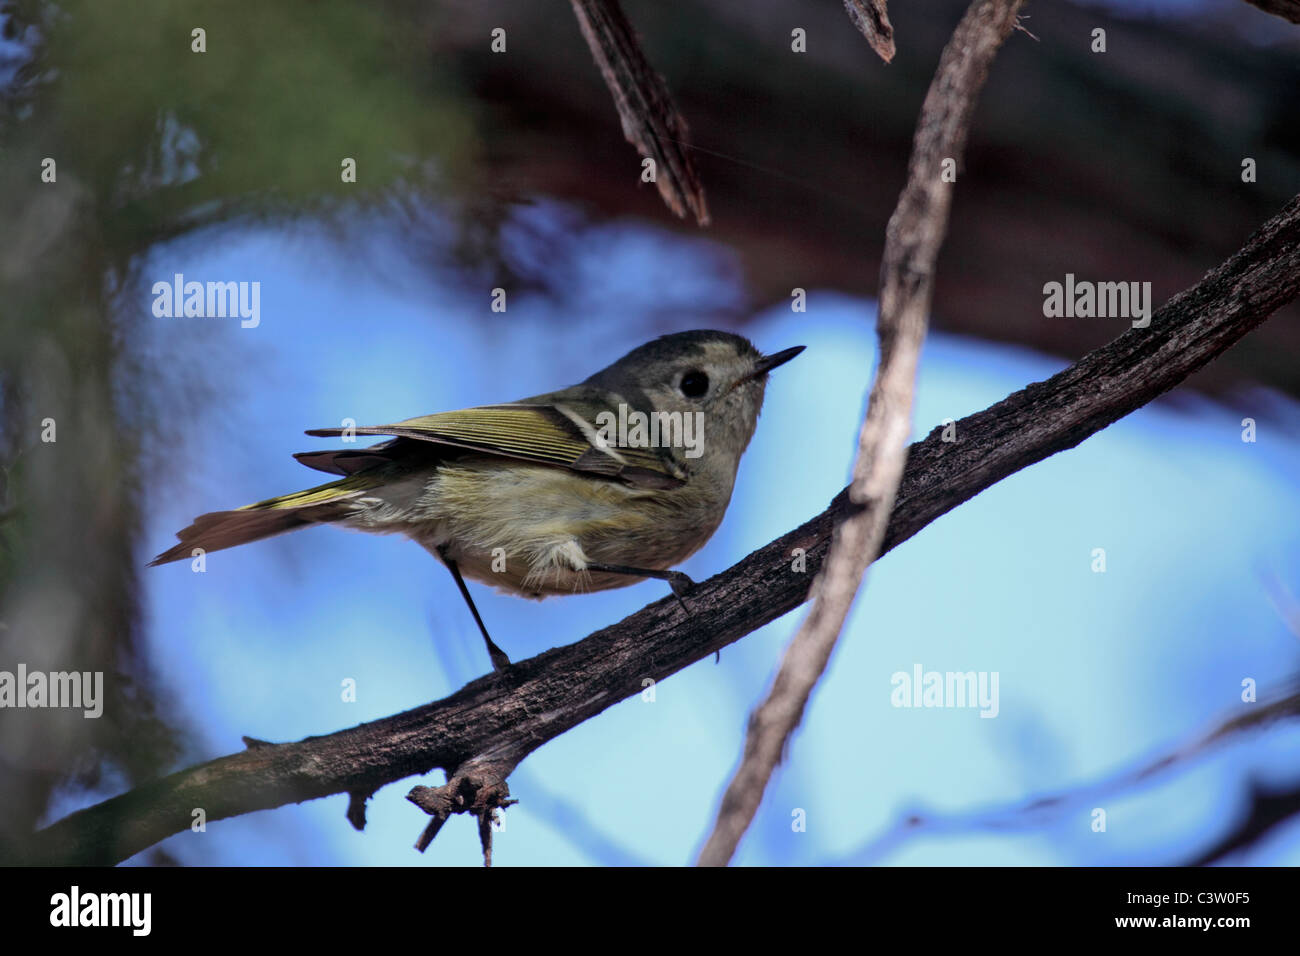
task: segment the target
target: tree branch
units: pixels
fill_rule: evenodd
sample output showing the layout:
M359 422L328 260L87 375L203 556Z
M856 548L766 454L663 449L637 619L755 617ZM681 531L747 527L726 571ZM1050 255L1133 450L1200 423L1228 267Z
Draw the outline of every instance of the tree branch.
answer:
M844 4L850 20L863 34L874 51L887 63L891 62L895 54L895 47L892 24L889 19L885 0L844 0Z
M888 854L919 833L969 833L977 831L1022 831L1041 827L1085 806L1096 806L1142 784L1186 768L1208 752L1265 726L1300 719L1300 681L1291 681L1291 686L1214 723L1208 731L1203 731L1119 771L1069 789L996 806L963 811L923 812L904 812L891 827L837 861L843 865L861 866L876 865ZM1240 834L1256 835L1261 832L1249 811L1218 846L1230 846L1233 850L1253 842ZM1201 865L1229 851L1208 850L1197 858L1199 862L1182 865ZM1252 798L1257 797L1257 788L1252 784ZM1300 812L1300 807L1292 806L1292 812Z
M1238 851L1257 845L1270 833L1300 815L1300 785L1280 785L1262 780L1252 780L1248 783L1250 806L1235 825L1209 848L1188 861L1175 864L1185 866L1207 866L1220 861Z
M962 155L975 104L994 56L1015 25L1022 0L974 0L943 52L918 118L907 181L886 230L877 327L881 354L859 438L859 449L847 497L862 509L837 527L826 566L815 582L813 607L786 650L766 700L751 714L740 763L722 799L715 825L699 857L699 865L726 866L753 819L772 774L802 716L813 688L824 672L868 566L877 558L903 472L911 423L916 370L927 327L937 258L947 229L953 186L942 174L944 163Z
M1264 11L1295 23L1300 24L1300 0L1246 0L1251 4Z
M517 664L506 674L481 677L446 699L336 733L291 743L262 745L183 770L65 817L38 833L18 857L43 864L113 864L191 826L193 808L202 807L209 821L339 793L371 792L384 785L440 767L473 790L509 773L529 752L615 703L641 692L643 678L661 680L795 608L809 596L809 575L791 570L791 552L802 548L808 572L816 574L827 553L834 525L857 510L842 491L825 511L694 589L689 617L670 596L577 643L552 649ZM890 550L951 509L1022 468L1073 446L1181 382L1300 294L1300 195L1256 232L1235 255L1158 310L1147 329L1133 329L1044 382L1036 383L956 423L957 441L944 442L941 427L912 446L881 551Z
M708 225L710 220L703 188L687 151L689 132L686 122L675 105L665 82L650 64L641 47L635 32L616 0L571 0L580 28L615 102L626 140L637 148L641 156L654 160L656 185L662 198L678 217L684 217L689 209L700 226Z

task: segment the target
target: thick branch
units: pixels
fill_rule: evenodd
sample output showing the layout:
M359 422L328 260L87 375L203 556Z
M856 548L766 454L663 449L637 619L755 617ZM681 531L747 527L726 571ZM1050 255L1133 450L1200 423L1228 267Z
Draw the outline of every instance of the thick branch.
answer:
M641 692L643 678L661 680L802 604L827 552L834 524L854 510L843 491L823 512L692 591L689 618L669 596L575 644L555 648L515 665L506 675L480 678L446 699L334 734L285 744L260 746L189 768L66 817L35 835L27 856L45 864L112 864L190 826L193 808L204 807L209 821L338 793L364 792L442 766L453 778L457 769L476 763L507 772L531 751L622 699ZM956 423L957 441L944 443L940 427L912 447L882 548L888 551L946 512L1010 474L1078 443L1178 384L1300 294L1300 196L1252 236L1238 253L1157 311L1148 329L1132 329L1068 368ZM808 573L791 571L792 550L803 549Z
M827 563L815 586L813 607L786 650L768 696L750 718L740 764L723 796L714 827L699 857L700 865L727 865L754 816L772 774L802 716L814 686L824 672L868 566L877 558L904 469L907 437L910 432L916 369L927 328L937 259L948 224L953 184L942 175L942 164L962 155L977 97L996 52L1015 25L1022 0L974 0L943 52L918 118L907 182L888 224L882 263L878 331L881 357L871 391L848 498L863 509L845 520L836 530Z
M634 30L616 0L571 0L580 28L615 102L626 138L643 156L654 161L656 185L662 198L678 217L684 217L689 209L701 227L710 222L703 188L688 153L689 133L686 122L675 105L665 82L648 62Z

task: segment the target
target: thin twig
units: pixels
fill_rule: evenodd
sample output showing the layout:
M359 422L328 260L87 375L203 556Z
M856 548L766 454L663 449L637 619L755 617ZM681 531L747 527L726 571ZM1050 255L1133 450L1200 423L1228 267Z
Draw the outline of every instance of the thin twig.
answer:
M887 63L891 62L895 54L895 47L892 24L889 19L885 0L843 0L846 10L852 22L863 34L874 51Z
M506 676L491 675L475 680L448 698L350 729L291 743L258 745L175 773L69 815L41 831L11 858L50 865L107 865L122 861L166 837L190 828L193 808L202 807L210 821L334 794L367 791L441 767L449 778L470 777L470 791L495 784L530 752L621 700L641 693L645 677L660 681L788 612L809 598L809 579L824 563L835 525L859 510L844 491L823 512L693 589L689 616L668 596L587 638L516 663ZM1300 199L1298 195L1254 234L1236 254L1157 310L1148 329L1131 329L1044 382L1036 383L911 445L881 553L907 540L934 520L1009 475L1077 444L1179 384L1300 294ZM798 548L804 573L792 568L792 554Z
M677 216L684 217L689 209L701 227L709 224L710 219L703 189L690 157L681 144L690 142L687 124L675 105L665 82L650 64L641 47L635 32L616 0L571 0L580 28L615 102L625 137L644 157L654 161L655 183L663 200Z
M1253 779L1248 782L1249 806L1234 825L1210 847L1188 860L1177 860L1176 866L1207 866L1220 861L1239 850L1258 845L1272 831L1300 816L1300 784L1280 785L1275 782Z
M936 261L946 231L953 184L942 175L944 161L961 156L979 91L996 52L1015 26L1022 0L974 0L944 50L918 120L907 182L887 227L882 266L878 327L880 359L862 428L849 498L864 509L838 526L828 561L815 586L813 607L788 647L766 699L750 718L741 761L723 797L714 828L699 857L699 865L727 865L754 816L772 774L801 718L810 695L825 669L868 565L878 556L904 468L916 370L928 320Z
M1239 712L1218 720L1208 729L1192 735L1179 744L1097 780L1066 790L992 807L963 811L936 813L913 811L905 813L888 829L842 859L842 864L860 866L878 863L910 837L925 831L949 834L977 831L1021 831L1042 826L1081 806L1090 806L1188 765L1208 752L1240 736L1280 721L1293 721L1300 717L1300 685L1293 681L1292 688L1249 705Z
M1300 24L1300 0L1246 0L1251 4L1264 11L1295 23Z

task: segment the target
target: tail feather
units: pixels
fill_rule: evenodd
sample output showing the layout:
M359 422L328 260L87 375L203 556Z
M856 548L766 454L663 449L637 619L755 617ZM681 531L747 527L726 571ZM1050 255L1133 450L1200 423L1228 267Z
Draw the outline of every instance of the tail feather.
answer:
M347 512L338 505L378 483L379 479L366 476L355 476L303 491L270 499L235 510L213 512L198 516L191 525L177 533L179 543L155 557L148 566L154 566L190 558L196 548L211 552L259 540L312 524L337 520Z
M396 461L422 455L428 456L432 447L430 443L399 437L379 444L359 449L342 449L294 453L293 457L306 466L328 473L349 476L365 470L391 464Z

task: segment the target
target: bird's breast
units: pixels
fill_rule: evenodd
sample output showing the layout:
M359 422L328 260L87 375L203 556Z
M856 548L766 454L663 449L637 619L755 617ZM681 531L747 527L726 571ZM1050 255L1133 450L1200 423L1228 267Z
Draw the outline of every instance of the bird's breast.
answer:
M442 545L466 575L507 591L533 596L620 587L637 581L629 576L577 571L575 565L590 562L662 570L679 564L705 544L720 522L731 492L703 482L670 489L636 488L555 468L487 459L452 462L435 470L417 504L418 525L407 532L432 549Z

